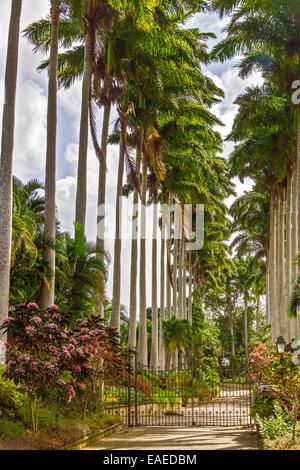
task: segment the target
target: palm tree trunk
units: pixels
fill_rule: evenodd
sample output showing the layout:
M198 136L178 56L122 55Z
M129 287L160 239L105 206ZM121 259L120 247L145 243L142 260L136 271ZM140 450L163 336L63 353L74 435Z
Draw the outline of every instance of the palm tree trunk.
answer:
M235 357L235 348L234 329L233 319L232 310L232 305L231 298L229 297L227 297L227 302L226 300L227 305L228 315L229 327L231 339L231 351L232 357Z
M279 285L279 326L280 334L286 337L285 324L286 322L284 321L286 313L285 310L285 255L284 251L285 245L285 241L284 206L284 189L280 187L279 198L279 258Z
M118 176L116 200L116 228L114 248L114 261L113 284L112 314L111 321L111 326L120 331L120 306L121 284L121 245L122 223L122 192L124 168L124 160L126 144L126 122L123 116L121 118L121 125L120 146L119 159Z
M248 303L247 298L245 293L244 295L244 327L245 345L245 354L246 364L248 364L249 360L249 353L248 334Z
M177 270L178 250L178 239L174 237L174 244L173 263L173 315L177 317Z
M165 314L165 237L164 239L165 233L164 226L162 226L161 237L161 258L160 281L160 326L159 341L160 363L160 368L163 370L165 367L165 351L163 337L163 325Z
M76 206L75 220L80 223L85 232L86 211L87 195L87 163L88 141L89 113L89 106L91 86L92 66L92 43L90 25L88 25L85 36L84 67L82 86L81 116L80 125L79 148L77 179ZM89 0L89 4L88 8L90 8L91 0Z
M192 325L192 300L193 282L193 275L192 256L192 251L189 251L189 288L188 307L188 320Z
M138 218L138 198L139 196L138 191L135 187L133 201L132 228L131 255L131 264L130 287L130 314L129 333L128 346L130 351L136 351L136 328L137 320L136 322L137 300L137 274L138 252L138 242L137 238L138 232L137 228ZM136 151L136 171L139 178L140 178L140 171L143 140L143 128L140 126L138 133L138 139Z
M265 319L265 323L269 324L270 322L270 303L269 305L270 299L270 252L270 248L269 243L267 248L266 255L266 300ZM269 235L270 233L270 226L269 228Z
M286 291L284 317L285 326L285 330L287 335L286 339L290 341L290 322L287 316L288 305L291 293L292 279L291 252L292 232L291 234L292 220L292 176L290 172L288 172L287 179L287 196L286 219L286 280L286 286L285 293Z
M296 186L297 208L298 213L297 222L297 233L298 237L297 244L297 253L299 253L300 251L300 227L299 223L300 205L300 107L298 107L298 118L297 141L297 154L296 177ZM300 337L300 319L296 319L295 321L296 325L295 326L296 332L295 336L298 340Z
M169 370L170 369L172 356L171 353L167 352L169 353L166 353L166 370Z
M260 295L257 296L256 305L256 331L258 334L259 330L259 316L260 300Z
M166 277L166 318L169 319L171 318L171 283L169 269L171 265L171 239L170 230L169 230L166 236L167 259L167 263L166 270L167 268ZM170 204L170 200L171 200L169 193L166 194L166 198L167 204L171 205Z
M183 295L183 318L186 319L187 319L187 308L186 295L187 297L186 280L187 282L186 276L187 272L186 271L186 242L184 238L183 241Z
M277 300L276 293L277 278L276 249L276 231L277 211L275 201L275 192L270 193L270 257L270 287L269 294L270 316L271 330L272 342L275 343L276 341L276 326L275 328L276 310L277 306L276 301Z
M183 239L182 236L179 242L179 267L178 286L178 316L179 320L183 320Z
M140 256L140 319L139 336L138 351L139 363L141 367L147 367L148 363L148 355L147 332L147 316L146 293L146 207L147 185L147 174L148 164L146 155L143 154L142 184L141 211Z
M15 108L19 46L19 40L20 22L22 7L22 0L12 0L11 5L11 13L9 29L5 79L5 97L3 110L2 133L0 171L0 325L8 315L10 272L12 223L12 173L14 142L15 114ZM2 334L2 340L5 341L6 337Z
M108 139L109 131L109 125L111 109L111 101L109 100L104 106L103 119L102 130L101 145L101 149L103 157L103 165L99 165L98 195L98 202L97 225L97 237L96 244L98 249L105 250L105 213L106 191L106 179L107 155ZM104 319L104 307L103 303L104 295L104 288L101 294L102 298L101 300L100 296L97 300L97 312L100 318ZM98 256L104 265L104 253Z
M58 33L60 10L58 5L52 1L50 13L51 15L51 44L48 91L47 131L46 171L45 184L45 212L44 235L44 241L53 243L55 242L56 228L56 148L57 126L57 84L58 62ZM43 255L43 259L50 269L52 274L51 281L47 282L43 278L40 294L39 305L43 310L54 304L55 286L55 250L49 247L45 247Z
M297 187L297 162L296 160L294 167L292 183L292 243L291 249L292 253L291 255L292 261L292 286L297 278L297 265L294 261L297 254L298 229L298 210ZM291 326L290 337L293 338L297 337L297 320L292 318L291 322Z
M158 368L158 316L157 293L157 228L158 214L157 210L158 200L158 190L157 183L154 189L153 221L152 244L152 332L151 355L151 369L156 372Z
M275 240L276 246L275 250L276 254L275 261L275 271L276 275L274 292L275 290L274 301L274 312L273 327L274 333L273 342L275 343L277 338L280 333L280 293L279 289L280 277L280 265L279 261L280 253L280 199L279 192L277 189L276 194L276 214L275 212L276 221L275 226L276 224Z

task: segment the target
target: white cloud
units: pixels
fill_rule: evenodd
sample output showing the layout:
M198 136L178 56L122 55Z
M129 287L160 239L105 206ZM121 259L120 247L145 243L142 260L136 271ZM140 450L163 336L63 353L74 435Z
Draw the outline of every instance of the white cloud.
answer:
M77 81L70 88L66 90L61 88L58 93L58 97L61 104L68 115L74 119L79 122L79 113L81 102L81 93L82 95L81 86L81 81Z
M262 85L263 81L261 74L258 73L244 80L239 77L237 68L232 68L227 70L219 76L209 72L207 74L216 84L219 87L225 92L225 97L223 101L215 105L212 110L220 119L224 123L224 127L219 127L219 130L223 137L226 137L229 133L232 127L234 119L238 109L238 106L233 103L240 94L244 91L246 87ZM232 143L225 143L224 150L225 157L232 151L233 147Z
M38 84L31 81L26 81L22 87L22 94L18 92L16 104L16 123L14 157L14 173L24 181L34 176L44 180L44 175L46 144L46 123L47 101L42 89Z
M77 162L78 158L78 154L79 144L77 143L68 143L65 152L65 159L66 161L75 165Z
M47 100L45 94L45 85L47 81L46 76L42 76L36 72L36 68L42 57L40 54L34 54L27 40L21 36L20 42L16 110L15 144L14 159L14 171L17 176L24 180L34 177L44 179L45 146L46 142L46 112ZM0 116L2 120L2 113L4 89L4 77L10 9L7 4L9 2L1 2L0 9L0 46L3 53L0 57ZM40 18L48 13L48 0L42 0L38 2L34 0L26 0L23 5L23 9L21 19L21 31L31 22Z

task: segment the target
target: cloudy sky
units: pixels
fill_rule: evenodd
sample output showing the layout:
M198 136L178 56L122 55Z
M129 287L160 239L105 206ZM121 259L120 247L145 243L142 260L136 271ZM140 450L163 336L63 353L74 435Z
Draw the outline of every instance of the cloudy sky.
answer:
M47 73L37 73L36 68L43 57L33 52L31 47L23 37L20 42L20 48L16 116L16 127L14 161L14 174L25 182L32 177L44 181L46 134L47 85ZM59 113L58 118L57 179L57 206L62 229L71 232L73 228L75 205L76 179L81 91L81 83L76 83L69 91L60 90L58 100ZM227 97L213 110L226 126L220 130L224 136L229 132L237 109L233 103L238 94L247 86L261 83L260 75L256 75L246 80L240 80L235 66L238 59L221 64L211 64L205 71L225 93ZM88 161L88 200L86 233L89 239L96 240L96 213L98 164L90 142ZM113 248L115 189L118 159L118 147L110 146L108 155L107 201L109 205L107 211L108 249L113 256ZM10 6L10 0L0 0L0 109L2 113L5 65ZM46 16L49 11L49 0L24 0L21 25L22 29L30 23ZM223 36L222 29L226 23L214 14L197 14L187 26L198 27L202 32L214 32L220 40ZM130 257L130 240L124 240L122 250L121 302L128 306L129 301ZM151 242L149 229L149 240L147 248L147 278L151 280ZM238 194L251 187L251 182L247 182L244 186L237 182L237 190ZM112 287L112 269L110 269L107 295L111 297ZM228 155L232 148L231 144L224 144L224 156ZM148 305L151 298L151 285L148 280ZM99 111L98 128L101 129L102 116ZM124 229L128 232L130 227L124 218ZM149 210L148 221L150 226L151 210ZM114 112L110 123L113 124L115 117ZM217 42L211 39L210 46Z

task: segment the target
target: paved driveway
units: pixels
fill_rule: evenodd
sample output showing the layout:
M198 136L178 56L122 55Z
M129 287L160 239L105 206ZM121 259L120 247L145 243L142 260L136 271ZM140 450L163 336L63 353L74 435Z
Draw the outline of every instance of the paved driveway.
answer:
M123 431L102 440L85 450L188 450L258 450L262 448L257 433L247 428L227 427L204 427L200 428L194 427L190 428L186 427L140 427L136 428L125 428Z

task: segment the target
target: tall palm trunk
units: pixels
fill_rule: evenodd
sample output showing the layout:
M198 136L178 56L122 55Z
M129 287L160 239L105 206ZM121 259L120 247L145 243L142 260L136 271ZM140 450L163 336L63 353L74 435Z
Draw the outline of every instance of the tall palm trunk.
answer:
M256 331L258 334L259 330L259 316L260 300L260 295L258 294L256 301Z
M299 220L300 208L300 107L298 107L298 119L297 142L297 153L296 176L296 186L297 208L297 232L298 236L297 245L297 253L299 253L300 251L300 224ZM296 332L295 336L297 339L300 338L300 319L296 319L295 322L295 328Z
M128 346L130 351L136 351L136 328L137 320L136 322L137 304L137 283L138 249L138 242L137 238L138 232L137 228L138 218L138 199L139 195L136 187L134 191L133 203L132 226L131 256L130 292L130 312L129 333ZM138 140L136 150L136 171L139 178L140 178L140 171L143 140L143 128L140 126L138 133Z
M12 175L14 140L15 116L15 107L19 46L19 40L20 22L22 7L22 0L12 0L11 5L11 13L9 29L5 79L5 97L3 110L2 133L0 171L0 325L8 313L9 297L10 270L11 250L12 220ZM1 337L5 342L5 336Z
M167 269L166 276L166 318L169 319L171 318L171 285L170 274L169 270L171 270L171 243L170 224L170 220L169 223L169 229L167 234L166 235L167 260L167 264L166 269ZM167 193L166 196L166 203L170 205L170 201L171 199L169 193Z
M52 1L51 4L51 44L48 91L47 131L46 171L45 182L45 212L44 235L45 241L55 242L56 228L56 148L57 126L57 84L58 62L58 33L60 9L58 5ZM55 286L55 250L49 247L45 247L43 255L43 260L50 268L52 275L51 279L48 284L43 278L40 294L39 304L43 310L54 304Z
M186 242L184 238L183 241L183 290L182 288L183 304L182 306L183 310L183 318L186 319L187 317L187 307L186 298L187 294L186 285L187 280L186 277L187 272L186 271Z
M287 196L286 219L286 273L286 286L285 291L286 295L285 300L285 307L284 314L285 330L287 335L286 339L290 341L290 323L287 317L288 304L290 299L292 282L291 249L292 235L291 231L292 221L292 177L291 172L288 172L287 179Z
M192 251L189 251L189 287L188 306L188 320L192 325L192 305L193 277L192 255Z
M88 141L89 115L89 107L91 86L92 66L92 41L90 25L88 25L86 30L85 37L84 64L84 68L82 86L81 115L80 125L79 150L77 176L76 208L75 220L79 222L85 231L87 194L87 163ZM91 0L89 0L88 5L89 12L91 8Z
M285 255L284 251L285 245L285 240L284 207L284 189L281 187L279 190L279 254L278 259L279 267L279 284L278 282L279 290L279 333L286 336L285 325L285 314L286 316L285 307Z
M265 323L270 323L270 250L269 246L267 249L266 258L266 306L265 319ZM269 232L270 234L270 229Z
M276 342L275 320L276 316L276 287L277 281L276 248L276 219L277 221L276 213L277 215L275 200L275 192L271 192L270 197L270 248L269 259L270 269L269 267L270 275L269 303L270 309L270 319L271 327L272 343Z
M177 294L178 284L177 282L178 254L179 243L176 232L175 223L174 224L174 245L173 266L173 315L177 317ZM173 355L173 368L177 370L178 364L178 351L177 348Z
M291 253L292 261L292 285L295 281L297 276L297 264L293 262L297 253L298 229L298 210L297 187L297 161L295 161L292 183L292 244L291 248L292 254ZM293 338L297 337L297 320L292 318L291 322L291 326L290 337Z
M244 297L244 325L245 353L246 364L248 364L249 360L249 350L248 331L248 304L247 295L245 292Z
M146 293L146 208L147 186L147 176L148 162L145 153L143 154L142 177L141 214L140 248L140 314L139 337L138 352L139 364L143 367L147 367L148 363L148 355L147 332L147 316Z
M154 190L153 220L152 243L152 331L151 354L151 367L155 372L158 368L158 316L157 293L157 229L158 213L157 209L158 201L158 189L156 183Z
M176 235L175 233L174 244L173 263L173 316L174 314L177 318L177 273L178 247L178 238L177 240Z
M231 337L231 353L234 358L235 355L235 344L234 333L233 314L233 307L231 299L230 295L229 297L228 295L226 300L228 316L230 335Z
M112 308L111 325L120 332L120 307L121 285L121 245L122 223L122 189L123 185L124 163L126 144L126 121L122 115L121 120L120 148L119 155L118 178L117 183L116 206L116 227L114 249L114 260L113 283L113 291Z
M160 281L160 321L159 342L160 364L160 368L164 370L165 364L165 351L163 337L163 324L165 317L165 229L162 225L161 238L161 258Z
M102 127L101 148L103 159L103 165L99 165L98 195L98 202L97 225L97 238L96 242L97 248L103 249L103 254L98 255L104 265L105 234L105 212L106 190L106 177L107 157L108 138L109 132L109 125L111 109L111 102L109 99L104 106L103 120ZM103 303L104 293L104 287L103 285L102 298L97 298L97 312L100 318L104 318L104 307Z
M183 238L182 236L179 242L179 266L178 285L178 317L181 321L183 318Z
M275 246L276 244L275 250L276 254L275 261L275 270L276 276L275 280L274 297L274 308L273 329L274 334L273 337L273 342L276 342L277 337L280 333L280 292L279 288L280 278L280 265L279 261L280 253L280 199L279 192L277 189L276 194L276 207L275 216L276 220L275 225Z

